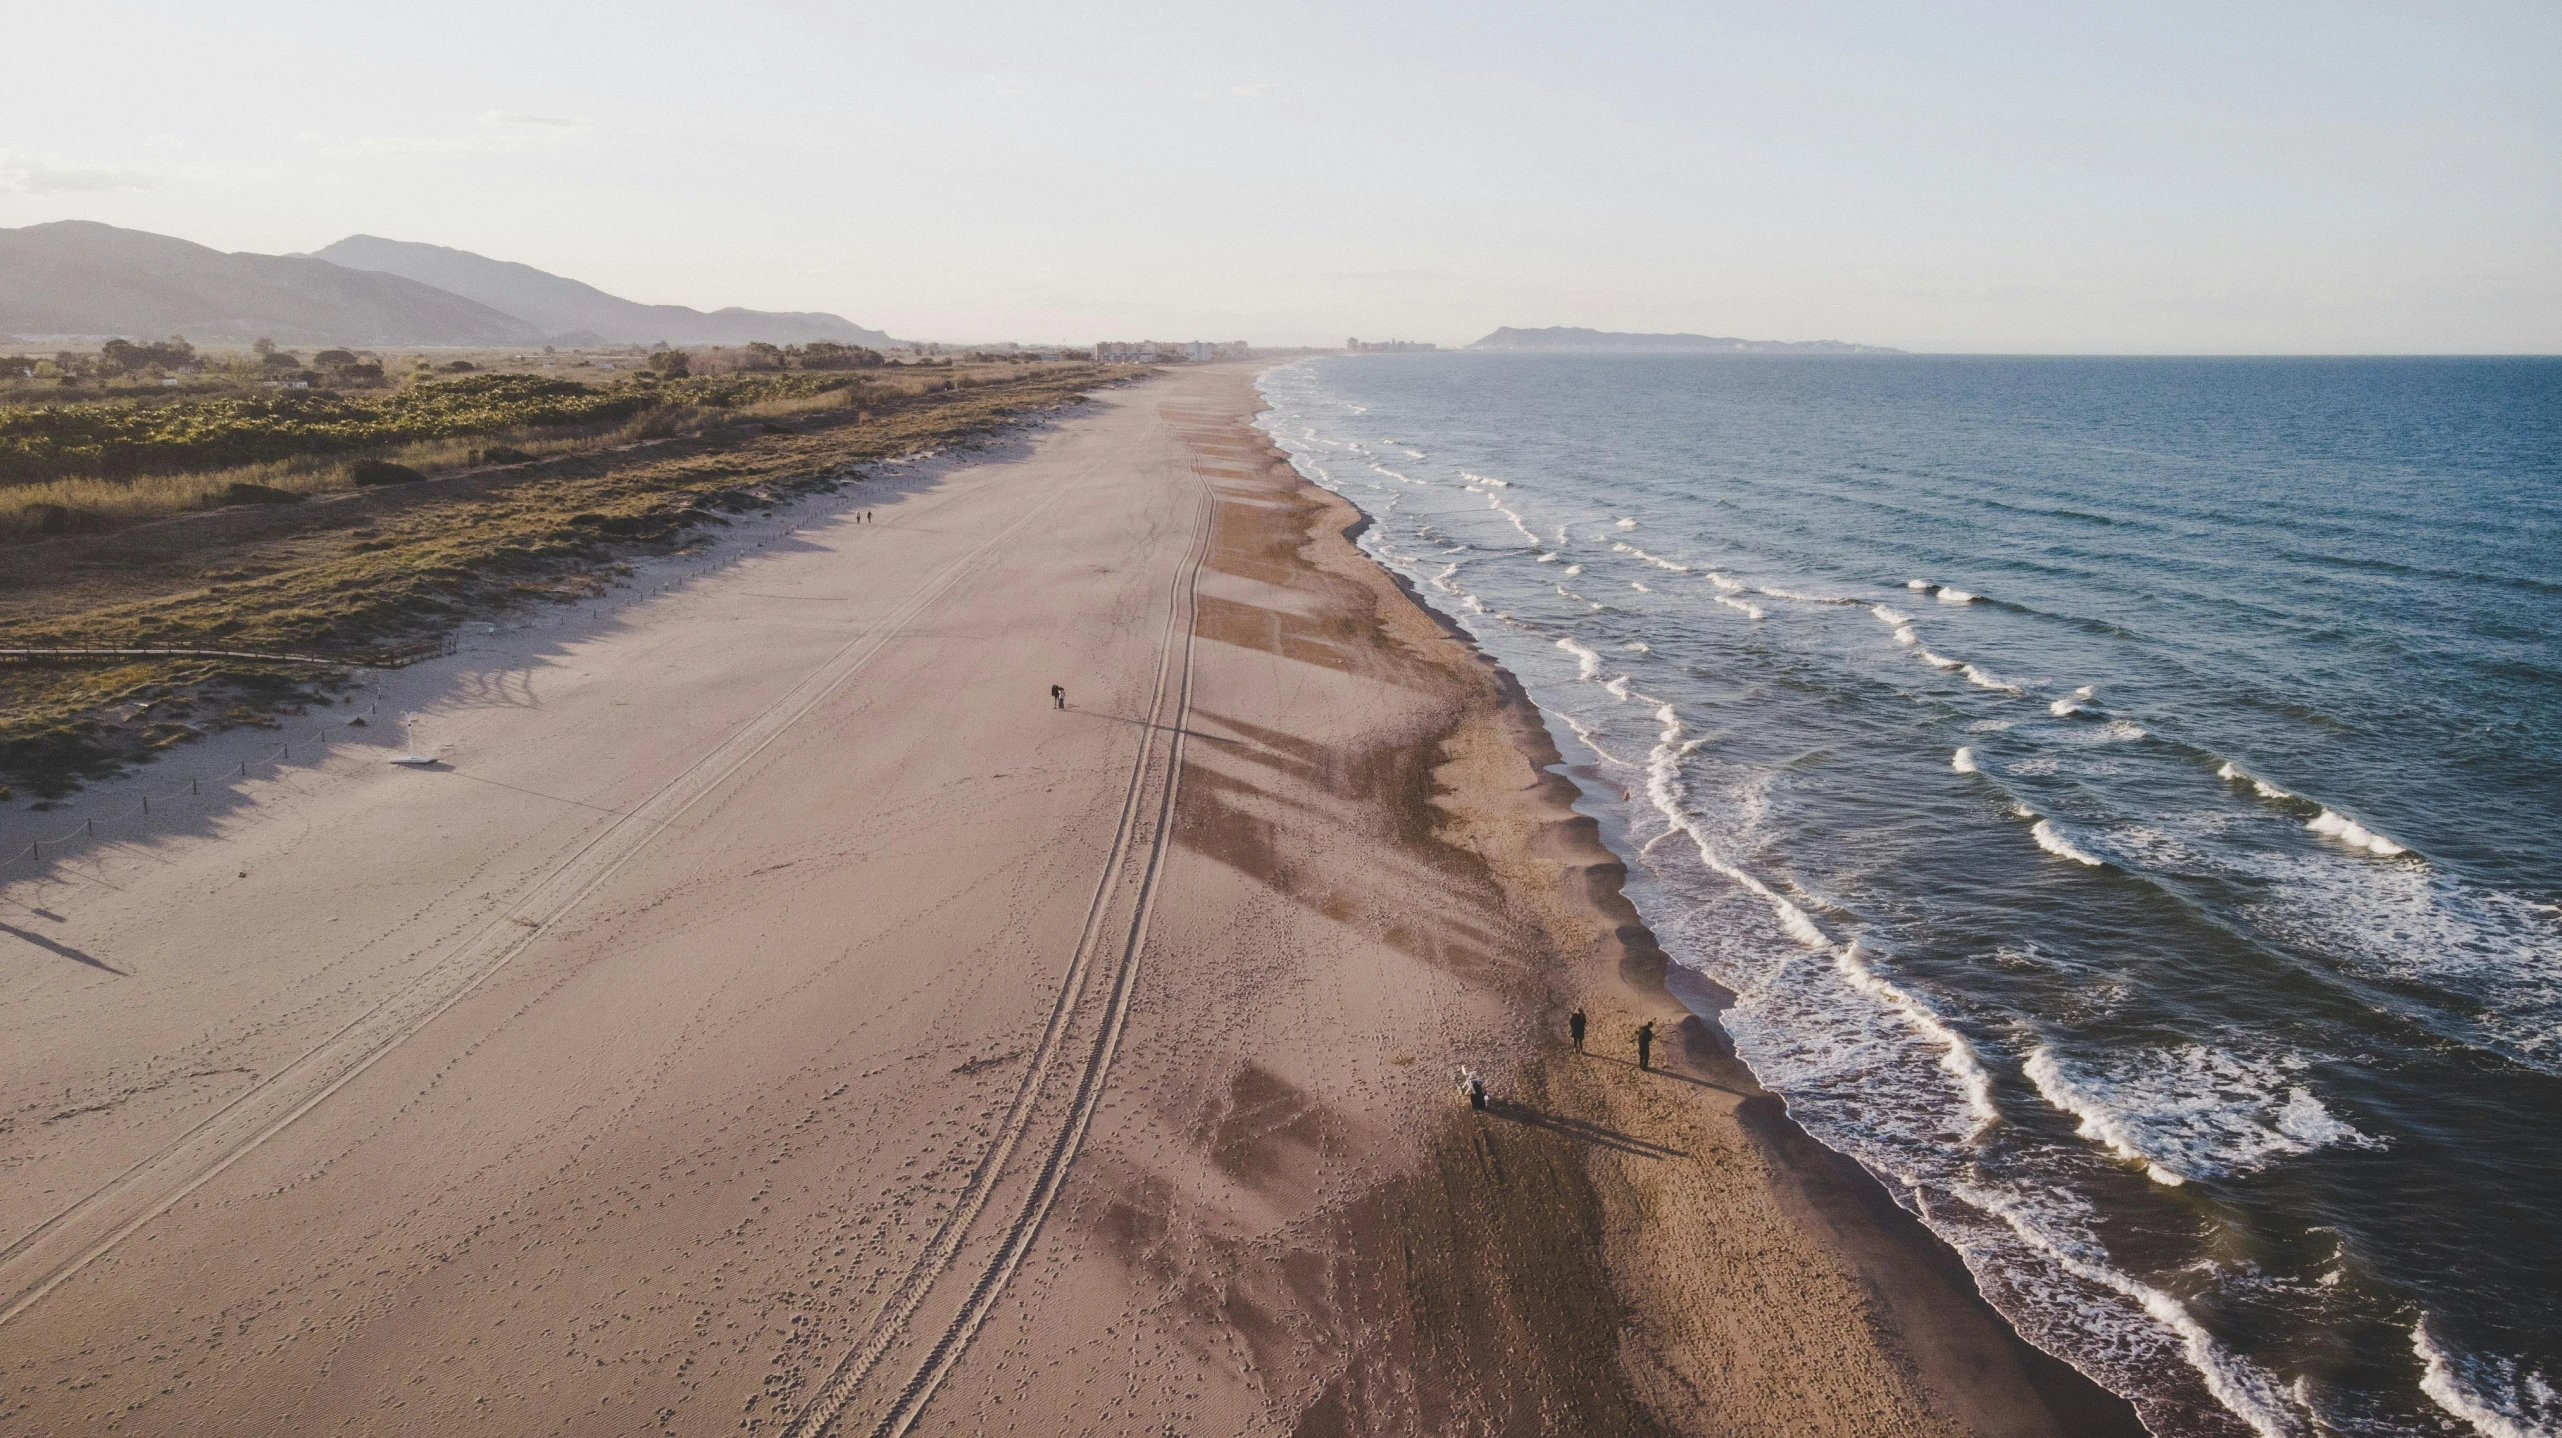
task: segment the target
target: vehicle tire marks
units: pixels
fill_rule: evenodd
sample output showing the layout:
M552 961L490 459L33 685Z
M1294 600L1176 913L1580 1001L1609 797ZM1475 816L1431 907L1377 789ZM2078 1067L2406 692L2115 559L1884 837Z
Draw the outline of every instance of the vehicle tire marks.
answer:
M956 1260L1032 1123L1038 1103L1058 1068L1101 951L1111 942L1106 931L1136 861L1130 921L1120 937L1103 1021L1088 1051L1075 1061L1076 1087L1067 1118L1034 1175L1030 1194L1013 1216L999 1250L872 1432L905 1432L961 1353L1035 1237L1088 1127L1117 1047L1157 881L1169 843L1191 697L1194 613L1199 571L1207 555L1216 505L1205 482L1190 544L1173 577L1147 718L1110 849L1050 1016L997 1134L932 1238L859 1342L784 1431L785 1438L816 1438L833 1430ZM1147 846L1141 858L1131 846L1143 837Z
M318 1105L466 997L541 937L698 803L714 793L859 672L926 609L1047 512L1074 484L1053 485L994 535L939 570L890 613L854 636L770 706L578 848L512 905L457 943L450 957L351 1020L185 1133L59 1211L0 1251L0 1320L4 1325Z

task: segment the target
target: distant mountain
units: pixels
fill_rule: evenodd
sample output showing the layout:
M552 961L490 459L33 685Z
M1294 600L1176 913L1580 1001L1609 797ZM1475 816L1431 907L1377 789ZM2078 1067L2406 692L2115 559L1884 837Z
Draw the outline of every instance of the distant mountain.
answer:
M85 221L61 221L0 231L0 335L159 338L179 333L196 342L243 343L265 335L285 344L507 345L540 342L544 331L511 314L398 275L349 269L319 259L224 252L166 236Z
M451 292L529 322L547 335L577 342L703 344L760 341L781 344L818 340L879 347L892 343L889 336L827 313L754 311L735 307L708 313L677 305L647 305L616 297L587 284L533 268L448 247L355 234L314 253L315 258L356 271L386 273Z
M1659 334L1608 332L1579 328L1522 329L1503 327L1467 347L1473 350L1692 353L1901 354L1900 350L1828 340L1792 342L1717 337L1683 333Z

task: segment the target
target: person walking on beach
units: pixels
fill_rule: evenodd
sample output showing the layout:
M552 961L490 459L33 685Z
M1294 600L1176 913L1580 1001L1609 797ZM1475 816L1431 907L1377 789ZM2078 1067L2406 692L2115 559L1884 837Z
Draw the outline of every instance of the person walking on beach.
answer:
M1063 686L1054 683L1049 690L1054 702L1054 708L1063 711L1065 707L1064 690Z
M1576 1052L1582 1052L1584 1048L1587 1020L1584 1010L1578 1006L1570 1015L1569 1020L1570 1037Z
M1651 1019L1639 1026L1635 1034L1638 1056L1638 1067L1642 1070L1650 1070L1650 1059L1655 1025Z

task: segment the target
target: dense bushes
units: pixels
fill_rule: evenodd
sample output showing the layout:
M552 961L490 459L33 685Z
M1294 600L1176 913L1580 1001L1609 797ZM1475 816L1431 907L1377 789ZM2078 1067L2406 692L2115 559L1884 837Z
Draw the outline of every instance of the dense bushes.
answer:
M303 454L337 452L458 435L624 418L663 402L651 388L631 384L600 387L521 374L480 374L378 394L348 395L318 391L161 405L103 402L0 411L0 483L21 483L74 475L113 477L233 466Z

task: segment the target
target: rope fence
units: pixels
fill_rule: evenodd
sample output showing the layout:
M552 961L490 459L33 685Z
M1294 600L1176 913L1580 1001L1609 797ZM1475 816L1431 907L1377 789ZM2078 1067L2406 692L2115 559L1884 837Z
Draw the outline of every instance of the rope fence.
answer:
M0 874L19 863L41 866L45 861L65 858L94 841L114 839L115 834L101 834L100 825L170 814L177 801L201 796L203 783L249 778L252 768L283 769L297 747L326 756L336 731L347 727L345 721L318 725L299 738L289 733L268 751L239 762L230 769L213 775L190 775L181 786L120 796L116 809L84 816L78 826L53 836L30 839L26 848L0 859ZM381 705L378 698L364 717L378 717Z

